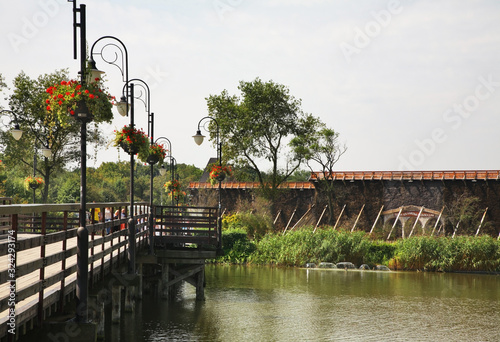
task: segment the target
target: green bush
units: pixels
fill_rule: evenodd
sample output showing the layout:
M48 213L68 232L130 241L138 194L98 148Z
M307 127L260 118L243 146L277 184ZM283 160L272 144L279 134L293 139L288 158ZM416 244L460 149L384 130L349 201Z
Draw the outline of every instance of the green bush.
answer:
M223 229L244 229L247 233L250 238L258 240L262 238L266 234L272 231L272 222L270 218L264 215L254 214L250 212L246 212L242 213L238 213L230 215L224 217L222 223Z
M223 231L222 237L223 255L218 257L216 260L218 262L241 263L245 263L250 255L254 252L256 248L254 243L248 239L246 231L243 229L231 229Z

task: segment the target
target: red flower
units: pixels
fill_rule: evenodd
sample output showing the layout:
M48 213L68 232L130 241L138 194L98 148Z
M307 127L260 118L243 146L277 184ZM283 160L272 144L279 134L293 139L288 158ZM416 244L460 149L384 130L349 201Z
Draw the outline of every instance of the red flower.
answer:
M74 115L75 113L72 109L70 112L71 115Z
M50 108L52 107L48 106L46 107L47 111L50 111L52 109Z

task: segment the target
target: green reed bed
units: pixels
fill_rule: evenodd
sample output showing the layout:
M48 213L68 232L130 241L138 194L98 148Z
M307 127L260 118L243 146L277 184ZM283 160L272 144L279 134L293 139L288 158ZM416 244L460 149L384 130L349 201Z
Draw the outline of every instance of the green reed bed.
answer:
M391 245L387 243L373 241L363 232L357 232L335 231L331 229L325 229L314 231L313 227L307 227L296 231L288 232L284 235L280 233L276 234L269 234L256 243L257 250L250 256L249 261L253 263L264 264L273 264L283 266L302 266L306 263L313 263L328 262L335 263L345 261L350 261L357 265L365 263L372 264L387 262L392 255L393 251Z
M473 237L469 236L443 237L436 238L421 236L397 241L394 258L389 262L389 267L394 269L413 270L444 271L463 271L500 272L500 242L492 237L486 236Z
M447 237L437 237L417 236L392 242L371 239L369 235L363 232L352 232L340 230L335 231L330 228L314 230L311 226L298 230L290 231L285 234L279 233L268 233L258 240L250 240L247 231L243 228L225 230L223 236L224 256L219 257L215 262L263 264L281 266L303 266L307 263L329 262L334 263L345 261L351 262L358 266L365 263L371 266L379 264L385 265L394 270L418 270L433 271L500 272L500 241L488 236L472 237L465 236Z

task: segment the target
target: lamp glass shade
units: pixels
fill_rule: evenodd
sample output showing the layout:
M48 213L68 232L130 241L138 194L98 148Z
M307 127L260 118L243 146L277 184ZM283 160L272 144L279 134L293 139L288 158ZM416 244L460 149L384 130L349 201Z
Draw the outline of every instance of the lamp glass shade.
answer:
M198 130L196 134L196 135L193 136L194 140L197 145L201 145L202 144L205 137L205 136L200 133L202 132Z
M126 116L128 115L127 110L127 103L126 98L122 96L121 100L117 104L117 108L120 115L125 117ZM130 103L128 106L129 110L130 108Z
M23 132L20 128L18 124L16 124L14 128L15 129L12 129L11 133L15 140L20 140L20 139L22 136Z
M42 148L41 150L43 155L45 156L43 157L50 158L52 156L52 152L51 149L47 148Z
M92 58L89 62L89 65L90 71L87 77L88 78L88 82L94 82L96 79L97 78L101 79L101 76L106 72L97 69L95 61Z
M161 168L159 170L161 176L164 176L166 173L166 169L164 165L162 164Z

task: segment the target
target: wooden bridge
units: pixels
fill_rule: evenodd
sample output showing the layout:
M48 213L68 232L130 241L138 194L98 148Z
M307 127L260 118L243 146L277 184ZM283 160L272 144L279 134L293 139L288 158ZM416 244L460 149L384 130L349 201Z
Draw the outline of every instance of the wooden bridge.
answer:
M45 320L54 313L59 311L77 296L77 257L79 253L77 239L79 204L49 204L45 205L0 205L0 340L13 340L35 326L42 326ZM115 219L93 222L90 217L94 217L98 207L102 213L107 207L112 212L123 209L130 210L127 203L93 203L87 205L91 214L86 227L88 231L88 284L90 293L110 274L120 277L124 266L133 259L139 267L138 282L132 282L140 289L136 297L141 298L142 284L141 272L143 264L162 265L163 293L167 298L171 286L184 279L197 287L197 298L203 299L204 267L205 259L215 257L217 249L221 247L221 239L217 208L207 207L150 207L145 203L136 203L134 212L139 214L132 217L128 215ZM127 226L130 219L136 220L135 231L130 236ZM130 256L132 250L138 255Z

